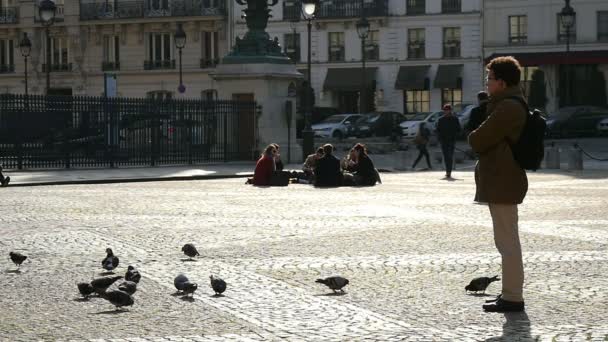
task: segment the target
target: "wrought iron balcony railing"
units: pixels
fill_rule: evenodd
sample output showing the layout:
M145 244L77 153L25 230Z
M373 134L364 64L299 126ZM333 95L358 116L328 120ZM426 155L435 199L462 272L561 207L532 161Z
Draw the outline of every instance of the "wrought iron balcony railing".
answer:
M458 13L462 12L461 7L461 0L442 0L442 13Z
M226 14L224 1L216 0L127 0L102 1L97 0L83 0L80 4L80 20L87 20L126 19L134 18L161 17L198 16L222 16Z
M175 60L147 60L145 61L144 62L144 70L151 70L170 69L175 69Z
M115 71L120 70L120 62L102 62L102 71Z
M0 24L7 24L18 23L19 19L18 11L18 7L0 7Z
M72 71L72 63L59 63L57 64L50 64L50 71L53 72L68 72ZM46 72L47 70L47 64L42 64L42 72Z
M285 0L283 3L283 20L291 21L300 20L301 16L301 12L302 6L301 2L298 0Z
M316 19L350 18L359 17L363 15L370 17L388 16L388 0L367 0L363 1L343 0L321 0L316 13ZM301 7L302 5L300 0L287 0L283 6L283 20L298 20L301 16Z
M409 15L419 15L424 14L426 13L425 4L425 0L407 0L406 7L406 14Z
M7 73L14 73L15 71L15 66L11 64L6 65L4 64L2 65L0 65L0 74Z
M56 22L63 22L64 20L64 5L58 4L56 4L56 12L54 20ZM39 15L39 8L38 4L36 4L34 22L38 23L42 22Z
M218 63L219 65L219 58L212 59L208 59L204 58L205 59L200 59L200 68L204 68L202 69L209 68L214 68Z

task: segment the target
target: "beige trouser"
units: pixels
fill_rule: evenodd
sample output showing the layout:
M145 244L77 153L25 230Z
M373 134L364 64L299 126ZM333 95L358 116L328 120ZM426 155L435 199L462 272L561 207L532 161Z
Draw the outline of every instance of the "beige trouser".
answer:
M524 274L521 248L518 230L518 209L516 204L500 204L490 203L489 207L493 222L494 236L496 246L502 257L502 296L503 300L520 302L523 301L523 290Z

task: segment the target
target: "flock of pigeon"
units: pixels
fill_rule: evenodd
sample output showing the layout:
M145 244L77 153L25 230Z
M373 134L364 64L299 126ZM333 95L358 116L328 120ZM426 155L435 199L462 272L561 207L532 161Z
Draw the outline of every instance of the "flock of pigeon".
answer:
M119 310L124 307L132 306L134 303L133 295L137 290L138 283L141 279L141 275L135 267L129 265L124 276L110 276L98 278L93 280L89 283L83 282L77 284L77 288L84 299L88 299L93 294L108 301ZM186 296L193 296L194 292L198 289L198 284L192 281L185 275L180 273L174 279L174 285L179 294ZM339 292L344 293L344 287L349 284L349 280L340 276L332 276L324 279L318 279L314 282L325 285L335 293ZM500 280L497 275L491 278L487 277L474 278L465 288L465 292L484 292L492 282ZM102 268L111 274L119 266L119 258L114 255L111 248L106 248L106 256L101 262ZM221 296L226 291L227 283L220 278L210 275L210 285L216 296ZM187 243L182 248L182 252L192 260L196 257L200 255L196 248L193 244ZM12 262L19 268L23 262L27 259L27 256L17 252L10 252L9 256ZM107 290L117 281L124 278L124 281L118 285L117 290Z

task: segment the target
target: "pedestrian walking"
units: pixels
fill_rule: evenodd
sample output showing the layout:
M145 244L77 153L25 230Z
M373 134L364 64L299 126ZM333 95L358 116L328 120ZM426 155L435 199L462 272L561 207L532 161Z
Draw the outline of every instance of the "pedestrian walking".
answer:
M413 141L419 151L418 156L412 166L412 169L414 169L423 156L426 158L428 169L432 169L429 153L427 147L430 137L430 130L426 126L425 122L421 122L419 126L417 134Z
M466 132L468 134L478 128L481 124L488 117L486 112L489 99L489 94L485 91L481 91L477 94L478 102L478 106L472 109L470 115L469 120L465 128Z
M453 158L455 147L455 142L459 132L462 130L458 118L453 113L451 104L444 104L443 109L444 115L438 120L437 127L437 131L442 151L446 172L446 177L450 179L453 166Z
M476 192L475 201L488 204L493 224L495 244L502 258L502 291L500 297L482 306L485 311L497 312L524 311L523 291L524 273L522 254L518 230L518 204L522 203L528 188L528 181L525 171L514 158L511 146L518 141L522 133L528 115L521 101L525 101L519 85L521 72L521 68L517 60L512 57L499 57L492 60L486 67L487 73L487 88L490 96L487 108L488 118L468 136L469 143L474 151L480 155L475 170Z

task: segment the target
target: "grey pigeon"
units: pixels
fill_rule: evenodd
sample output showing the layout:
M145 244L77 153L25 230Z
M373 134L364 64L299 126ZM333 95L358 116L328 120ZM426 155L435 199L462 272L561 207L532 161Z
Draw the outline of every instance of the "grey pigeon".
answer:
M86 299L95 291L93 287L90 283L86 283L82 282L84 283L78 283L77 286L80 293L83 297L84 298Z
M193 297L193 293L197 290L198 286L197 283L192 283L188 281L183 284L183 290L182 290L186 296L189 294Z
M485 295L485 291L490 284L495 281L499 280L501 279L497 277L499 276L495 276L491 278L487 277L481 277L475 278L468 284L470 285L465 286L465 291L468 292L477 292L482 291Z
M189 280L186 275L182 274L180 274L174 278L174 284L175 288L179 291L183 291L184 287L184 284L188 282Z
M189 244L185 244L182 248L182 250L186 256L187 256L191 259L195 257L200 255L196 248L193 244L187 243Z
M141 276L138 270L131 266L132 265L129 266L124 278L127 281L131 281L137 283L139 283Z
M95 291L96 292L101 295L103 293L115 282L119 279L124 278L121 276L114 276L112 277L106 277L94 279L91 283L91 284Z
M128 306L133 306L134 302L133 298L128 294L122 291L116 290L107 292L103 292L100 296L108 301L116 307L116 311L123 307Z
M210 279L211 286L216 295L221 295L226 289L227 285L225 281L220 278L217 278L212 275L211 274Z
M107 248L106 251L107 254L105 258L101 261L102 266L105 270L110 271L114 270L119 264L119 258L115 256L114 256L113 252L111 248Z
M349 280L340 276L333 276L323 279L318 279L317 278L316 283L320 283L325 285L334 291L334 293L338 290L339 290L344 293L343 287L344 287L349 284Z
M137 288L137 283L136 283L132 281L123 281L118 287L118 289L130 295L132 295L136 292Z
M9 255L10 258L13 263L19 268L23 262L27 259L27 256L20 254L22 253L14 252L10 252Z

